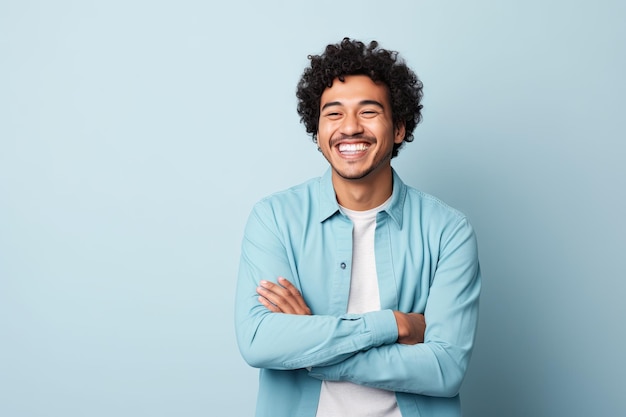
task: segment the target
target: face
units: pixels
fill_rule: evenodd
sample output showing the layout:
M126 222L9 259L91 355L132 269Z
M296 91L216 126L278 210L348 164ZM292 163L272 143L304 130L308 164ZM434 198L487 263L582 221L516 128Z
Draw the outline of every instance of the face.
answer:
M319 148L332 167L334 174L346 180L359 180L374 177L382 170L390 169L390 162L394 143L401 143L404 137L404 125L394 126L387 87L383 84L377 84L365 75L346 76L344 82L336 79L331 87L326 89L321 96L320 115L317 138Z

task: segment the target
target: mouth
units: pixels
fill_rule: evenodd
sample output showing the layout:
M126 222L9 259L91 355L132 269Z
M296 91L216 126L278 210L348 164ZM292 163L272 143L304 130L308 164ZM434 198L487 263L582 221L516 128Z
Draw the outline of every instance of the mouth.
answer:
M332 141L331 142L331 147L333 147L341 157L351 159L358 158L366 155L370 147L372 147L376 142L375 138L363 137L353 137L347 138L338 138Z
M337 149L341 155L348 156L355 156L366 152L372 144L361 142L358 143L341 143L337 145Z

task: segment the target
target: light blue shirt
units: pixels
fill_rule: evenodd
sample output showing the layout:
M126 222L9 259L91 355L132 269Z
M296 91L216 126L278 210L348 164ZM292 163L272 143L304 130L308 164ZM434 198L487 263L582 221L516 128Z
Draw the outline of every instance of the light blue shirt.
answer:
M396 392L398 405L403 416L440 417L459 417L461 413L458 393L469 363L477 326L480 285L480 272L475 236L471 226L464 215L435 198L405 185L394 170L392 199L387 209L378 213L375 235L375 248L381 310L360 314L346 314L350 285L352 250L352 222L338 209L329 169L324 176L267 197L254 206L244 232L236 296L235 317L236 333L241 354L248 364L261 369L256 417L315 417L322 380L346 381ZM275 282L279 276L285 277L299 289L312 312L311 316L272 313L259 303L256 289L262 279ZM424 313L427 325L424 344L407 345L397 343L397 327L393 311Z

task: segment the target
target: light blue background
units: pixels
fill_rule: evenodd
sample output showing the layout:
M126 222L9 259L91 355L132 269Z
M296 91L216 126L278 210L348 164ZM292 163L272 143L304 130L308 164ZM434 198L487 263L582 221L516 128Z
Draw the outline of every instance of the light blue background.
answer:
M335 1L298 2L280 1L47 1L1 0L0 5L0 416L252 416L256 392L256 372L241 361L234 338L232 309L240 240L245 219L253 203L264 195L321 174L327 166L303 130L295 110L295 86L309 55L347 35L399 50L425 83L424 121L394 164L407 183L436 195L469 215L477 231L484 277L481 317L476 350L462 394L466 416L626 416L623 398L625 371L625 186L626 8L622 1Z

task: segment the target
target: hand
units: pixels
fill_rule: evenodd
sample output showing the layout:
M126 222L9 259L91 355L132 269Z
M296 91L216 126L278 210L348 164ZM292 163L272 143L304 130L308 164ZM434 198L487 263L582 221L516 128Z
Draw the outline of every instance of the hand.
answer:
M413 313L403 313L398 311L394 311L394 316L395 316L398 328L398 338L397 343L403 344L412 345L424 342L424 337L426 326L425 318L423 314Z
M278 277L278 284L273 283L268 281L262 280L256 292L260 295L259 300L267 309L273 312L300 315L311 315L311 311L305 302L299 290L283 277Z

